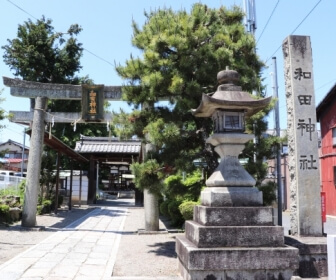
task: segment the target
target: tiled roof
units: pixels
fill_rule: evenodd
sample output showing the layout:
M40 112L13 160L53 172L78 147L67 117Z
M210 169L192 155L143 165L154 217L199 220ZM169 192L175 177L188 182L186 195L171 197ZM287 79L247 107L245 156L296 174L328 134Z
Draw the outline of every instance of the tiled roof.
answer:
M21 163L22 161L22 159L12 158L0 158L0 162L3 163L10 163L8 164L12 163L14 164L17 163ZM27 161L27 159L24 159L24 161Z
M101 141L101 139L97 141L90 140L88 141L83 140L76 142L76 144L75 151L79 153L108 153L139 154L141 149L141 142L139 141Z
M17 159L9 158L6 160L10 163L21 163L22 161L22 159ZM26 159L23 161L27 161L27 159Z

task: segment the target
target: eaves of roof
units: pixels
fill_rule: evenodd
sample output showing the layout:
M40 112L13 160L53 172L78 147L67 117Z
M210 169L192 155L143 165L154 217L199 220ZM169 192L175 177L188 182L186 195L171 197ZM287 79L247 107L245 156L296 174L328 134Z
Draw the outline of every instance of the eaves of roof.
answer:
M336 102L336 83L330 90L328 93L318 105L316 108L316 113L317 121L319 121L323 114L328 110L329 106L335 102Z
M141 150L141 142L129 141L131 142L104 142L84 141L78 141L76 144L75 151L79 153L112 153L133 154L139 154Z

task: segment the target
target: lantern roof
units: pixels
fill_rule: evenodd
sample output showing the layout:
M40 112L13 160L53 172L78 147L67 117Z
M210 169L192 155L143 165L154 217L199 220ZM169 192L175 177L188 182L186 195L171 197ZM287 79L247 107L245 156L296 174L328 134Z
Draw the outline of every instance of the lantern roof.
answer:
M242 91L241 86L236 85L239 80L239 75L237 71L228 69L221 71L217 74L217 78L219 85L216 92L211 94L204 94L203 92L201 103L197 109L192 109L192 114L198 117L211 117L215 111L219 109L223 110L240 111L245 111L247 117L251 116L265 108L271 101L272 97L269 97L261 99L257 99L247 92Z

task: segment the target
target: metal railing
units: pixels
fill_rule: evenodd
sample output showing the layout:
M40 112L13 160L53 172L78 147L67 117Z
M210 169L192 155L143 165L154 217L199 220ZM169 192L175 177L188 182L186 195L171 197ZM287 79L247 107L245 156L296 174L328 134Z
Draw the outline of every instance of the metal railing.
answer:
M24 177L7 175L2 175L1 173L0 178L0 195L19 194L20 190L19 187L21 182L26 179Z

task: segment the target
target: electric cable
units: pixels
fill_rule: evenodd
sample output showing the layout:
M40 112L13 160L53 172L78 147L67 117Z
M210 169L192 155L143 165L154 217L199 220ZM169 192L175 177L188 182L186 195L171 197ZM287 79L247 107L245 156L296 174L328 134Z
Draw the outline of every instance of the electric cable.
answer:
M265 25L262 31L257 40L256 44L258 44L259 41L263 34L271 19L280 1L281 0L278 0L274 8L273 7L273 11L272 11L270 16Z
M319 0L315 5L303 19L290 34L290 35L294 35L293 34L302 24L315 9L322 1L323 0ZM275 55L282 46L282 43L270 57L266 59L265 64L269 61L268 60L275 56Z
M31 17L36 20L38 20L37 18L19 6L11 1L12 0L6 0L10 3L17 8ZM85 48L82 49L84 50L97 58L111 65L111 66L115 66L112 63L105 59L99 56Z

